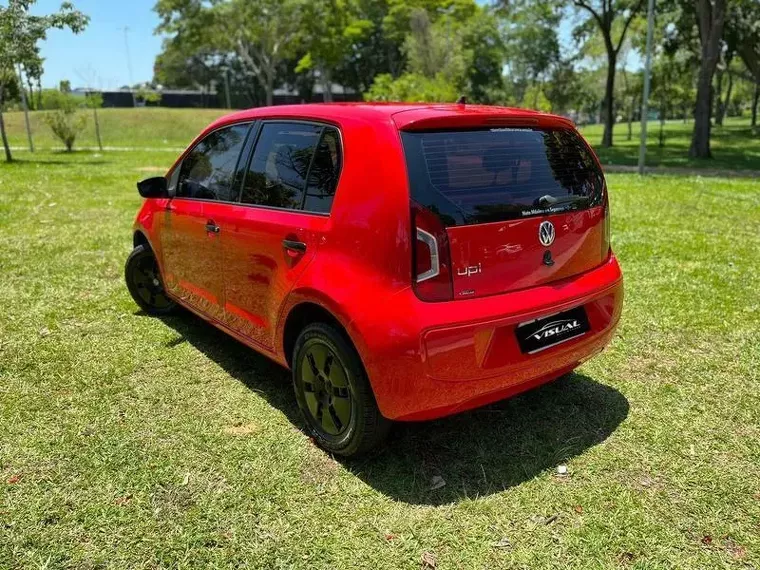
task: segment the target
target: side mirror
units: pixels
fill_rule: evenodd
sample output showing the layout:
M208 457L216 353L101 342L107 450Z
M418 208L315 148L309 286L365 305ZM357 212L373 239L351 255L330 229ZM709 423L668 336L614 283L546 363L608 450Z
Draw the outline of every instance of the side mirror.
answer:
M162 177L151 177L137 183L138 193L145 198L165 198L169 197L168 190L168 184L166 178Z

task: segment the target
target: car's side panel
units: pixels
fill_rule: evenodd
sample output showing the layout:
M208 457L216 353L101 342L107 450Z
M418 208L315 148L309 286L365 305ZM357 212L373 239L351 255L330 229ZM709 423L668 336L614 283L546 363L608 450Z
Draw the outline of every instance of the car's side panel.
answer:
M274 346L277 324L283 302L298 278L314 258L321 238L330 222L327 216L311 215L296 211L279 210L241 205L231 206L229 216L222 224L221 234L223 255L223 270L225 277L225 308L227 325L245 337L270 349ZM284 247L284 240L300 242L306 245L305 253L297 252Z
M231 206L229 204L177 198L173 198L167 205L164 213L161 231L161 239L163 254L163 275L165 286L170 294L181 299L186 303L216 319L224 320L224 282L221 261L221 249L220 234L207 229L207 225L217 223Z
M329 220L320 238L317 256L299 278L289 297L281 308L275 341L278 352L283 350L284 324L291 309L300 302L312 302L323 306L348 328L352 315L362 312L369 306L379 303L410 285L411 273L410 212L406 174L399 135L392 122L349 121L340 124L343 140L344 164ZM362 339L353 339L355 344L360 345Z

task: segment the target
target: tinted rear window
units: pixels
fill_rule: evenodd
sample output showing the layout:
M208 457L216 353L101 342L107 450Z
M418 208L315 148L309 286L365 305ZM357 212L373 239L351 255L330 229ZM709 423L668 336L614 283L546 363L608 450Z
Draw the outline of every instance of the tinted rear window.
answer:
M603 176L590 150L577 133L567 129L495 129L441 132L403 132L402 137L407 161L412 199L436 213L447 226L492 222L601 205L604 182ZM575 203L539 204L538 199L547 195L561 200L573 196L589 198Z

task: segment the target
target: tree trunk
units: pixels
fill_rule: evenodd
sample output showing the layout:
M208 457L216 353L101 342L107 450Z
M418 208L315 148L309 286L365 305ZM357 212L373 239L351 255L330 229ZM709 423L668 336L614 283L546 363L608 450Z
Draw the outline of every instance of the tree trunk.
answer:
M273 73L268 73L266 78L265 91L265 98L266 106L273 106L273 94L274 88L273 84L274 82Z
M758 103L760 100L760 82L756 82L755 86L752 105L751 120L751 126L754 128L757 124L757 119Z
M323 90L323 102L333 102L332 85L332 79L330 71L325 68L320 69L320 74Z
M715 90L715 94L717 95L714 113L715 115L715 125L722 125L723 91L723 79L724 71L719 71L716 73L717 79L717 86Z
M695 122L689 154L693 158L712 158L710 147L711 119L711 104L710 73L703 60L700 70L698 82L697 97L694 115Z
M720 44L725 20L726 0L697 0L697 15L700 35L701 51L700 67L697 86L697 96L694 115L695 122L689 154L690 158L711 158L710 142L711 120L711 92L712 80L720 55Z
M604 109L604 129L602 141L602 147L613 147L614 107L614 86L616 66L616 59L617 55L608 50L608 66L605 90Z
M716 119L716 123L723 126L723 120L727 113L728 107L730 104L731 97L733 85L733 75L729 74L729 80L725 98L721 107L719 116Z
M627 139L628 141L632 140L632 125L634 118L634 113L636 106L636 97L632 95L631 99L628 116L628 126Z
M6 161L11 163L13 159L7 137L6 132L4 120L2 112L3 96L4 87L0 84L0 137L1 137L5 153Z

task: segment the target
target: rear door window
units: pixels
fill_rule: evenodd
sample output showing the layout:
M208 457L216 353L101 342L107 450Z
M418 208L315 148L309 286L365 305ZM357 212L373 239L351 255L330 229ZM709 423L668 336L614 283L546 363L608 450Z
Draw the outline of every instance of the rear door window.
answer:
M190 151L182 162L177 183L177 197L224 201L237 201L239 187L233 182L237 165L250 125L247 123L221 128L209 134Z
M249 165L244 179L241 199L242 203L281 208L298 209L302 207L307 178L315 149L319 142L323 127L318 125L290 122L268 122L263 124Z
M319 213L329 213L336 190L342 160L340 142L338 131L331 127L326 127L323 132L314 157L309 174L304 203L304 210Z
M604 181L603 176L590 149L575 131L568 129L535 129L496 128L491 129L439 132L403 132L402 136L407 162L412 199L437 214L446 226L464 225L499 221L591 207L601 204Z

